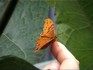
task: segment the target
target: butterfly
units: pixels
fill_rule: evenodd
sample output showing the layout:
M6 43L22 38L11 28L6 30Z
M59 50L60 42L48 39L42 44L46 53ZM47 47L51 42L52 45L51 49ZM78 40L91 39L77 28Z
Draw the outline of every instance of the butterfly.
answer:
M39 38L37 39L35 51L36 52L49 46L52 42L56 40L57 37L55 33L55 27L53 21L49 18L47 19L45 19L44 22L43 32L41 33Z

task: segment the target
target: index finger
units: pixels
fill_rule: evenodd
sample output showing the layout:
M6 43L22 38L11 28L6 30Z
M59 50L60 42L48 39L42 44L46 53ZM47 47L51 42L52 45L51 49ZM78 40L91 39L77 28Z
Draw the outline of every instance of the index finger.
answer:
M52 53L57 60L61 63L66 59L71 58L71 59L75 59L76 60L75 58L68 50L64 45L59 42L55 41L52 45L51 50Z

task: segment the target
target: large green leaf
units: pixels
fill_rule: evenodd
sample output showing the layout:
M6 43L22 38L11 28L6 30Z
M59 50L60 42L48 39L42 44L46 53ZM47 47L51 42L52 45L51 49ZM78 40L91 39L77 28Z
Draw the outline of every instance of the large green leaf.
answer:
M54 6L55 10L56 8L56 12L57 22L56 22L58 25L57 30L58 36L59 34L58 40L64 44L65 44L67 48L71 51L80 62L80 67L81 69L85 69L89 70L90 69L92 70L93 68L93 24L92 26L93 22L93 0L56 0L54 1L54 5L52 4L51 4L52 2L49 3L53 6Z
M38 69L29 63L22 59L14 56L4 56L0 58L0 70L40 70Z
M16 6L16 7L12 16L8 23L8 24L5 29L4 32L0 38L0 57L8 55L14 55L23 59L24 59L29 62L33 64L38 62L43 61L43 57L45 56L46 52L45 53L41 53L43 52L41 51L37 53L34 53L35 46L36 44L36 40L40 33L41 33L43 25L43 20L48 17L48 5L46 1L37 0L33 1L35 0L19 0L17 5Z

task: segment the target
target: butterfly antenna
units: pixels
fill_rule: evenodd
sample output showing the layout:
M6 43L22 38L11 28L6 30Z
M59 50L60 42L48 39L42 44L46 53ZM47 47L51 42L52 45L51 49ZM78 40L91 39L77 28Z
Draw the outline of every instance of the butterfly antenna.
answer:
M35 50L34 53L37 53L38 51L39 50Z

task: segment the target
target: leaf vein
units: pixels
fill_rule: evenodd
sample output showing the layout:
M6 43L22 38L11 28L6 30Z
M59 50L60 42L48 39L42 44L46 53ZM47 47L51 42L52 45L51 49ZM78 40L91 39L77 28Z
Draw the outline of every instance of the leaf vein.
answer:
M15 43L6 35L3 33L4 36L10 41L18 47L24 54L25 60L27 58L26 54L22 48L20 47Z

